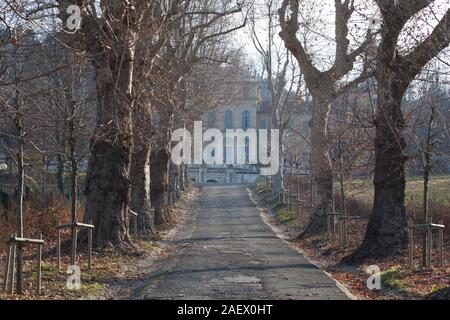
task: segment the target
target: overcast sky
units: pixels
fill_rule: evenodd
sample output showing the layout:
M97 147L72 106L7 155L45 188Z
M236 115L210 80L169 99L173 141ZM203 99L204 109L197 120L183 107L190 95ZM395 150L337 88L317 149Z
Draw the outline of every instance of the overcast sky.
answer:
M334 0L306 0L300 15L308 19L312 18L315 20L311 22L312 27L308 29L310 50L314 55L316 64L323 69L327 68L334 58L334 23L335 17ZM450 0L437 0L427 9L423 10L420 14L420 18L412 20L407 24L403 31L400 41L402 51L406 52L410 50L420 41L434 28L444 13L450 6ZM356 0L357 6L357 12L353 14L350 23L350 35L351 44L354 45L363 40L369 24L370 17L377 17L380 24L379 11L374 1L360 0ZM242 47L247 54L249 62L259 64L259 55L254 46L251 39L250 27L249 26L236 32L235 39ZM256 0L255 4L256 8L256 25L258 32L258 36L262 41L267 40L264 16L264 0ZM447 51L439 56L442 60L441 66L446 73L450 70L448 65L450 61L447 47ZM305 31L305 27L301 27L299 32ZM278 15L276 19L278 24ZM278 36L278 41L281 41Z

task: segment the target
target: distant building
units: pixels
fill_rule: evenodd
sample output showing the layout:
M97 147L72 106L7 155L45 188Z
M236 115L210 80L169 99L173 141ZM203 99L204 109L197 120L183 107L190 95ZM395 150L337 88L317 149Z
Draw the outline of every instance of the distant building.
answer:
M227 98L226 103L208 111L202 118L204 126L203 129L214 128L218 129L225 134L227 129L269 129L269 117L270 94L268 94L267 84L263 81L259 80L245 80L247 81L231 82L226 84L226 88L224 94ZM260 178L260 172L258 166L249 164L240 165L220 164L208 166L204 164L202 165L192 165L188 166L188 171L191 181L199 183L244 184L253 183L257 182ZM224 162L235 162L230 159L231 147L227 147L225 142L224 147ZM246 144L242 150L238 150L235 144L235 159L238 152L243 153L244 158L248 160L248 145Z

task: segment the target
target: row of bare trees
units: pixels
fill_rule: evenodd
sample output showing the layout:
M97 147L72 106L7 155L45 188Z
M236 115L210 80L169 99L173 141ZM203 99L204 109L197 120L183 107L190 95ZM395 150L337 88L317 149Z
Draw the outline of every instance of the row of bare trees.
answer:
M304 96L312 97L309 143L311 147L311 171L313 179L313 218L306 233L325 232L327 217L334 211L333 166L344 168L343 155L356 159L372 141L375 191L373 211L363 244L348 260L356 260L398 253L406 242L407 220L405 209L405 119L401 107L407 90L427 64L449 45L450 9L438 0L379 0L370 2L353 0L334 0L322 19L318 1L264 0L255 3L251 11L245 5L231 0L181 0L159 1L133 0L99 1L87 0L7 1L0 8L1 41L0 46L0 73L1 103L10 117L13 130L3 134L16 141L8 149L18 168L18 199L22 199L26 176L24 152L27 148L48 158L57 159L59 189L64 190L64 174L69 163L73 219L77 220L78 179L80 164L89 157L85 186L84 221L95 224L94 240L98 245L131 246L129 233L130 209L138 214L139 233L156 234L155 225L171 224L168 195L176 185L184 187L185 167L171 164L171 132L200 115L204 106L211 108L222 79L234 72L227 65L238 57L230 37L249 22L251 38L262 65L262 75L267 81L270 94L270 127L281 129L280 145ZM350 109L337 114L332 106L367 79L375 79L374 120L361 124L360 110ZM360 124L359 130L366 134L367 140L350 140L336 124L330 125L330 120ZM68 7L76 5L80 10L79 30L66 23L74 18ZM275 193L283 190L283 171L274 178ZM333 148L329 147L331 139L338 142ZM281 151L280 165L285 156ZM360 144L357 151L352 144ZM420 23L426 26L418 30Z
M86 181L85 221L93 221L96 226L94 238L98 244L129 245L130 241L128 234L129 206L140 214L140 232L154 233L153 224L162 225L172 223L168 206L171 136L176 121L186 111L188 95L195 94L189 86L193 70L199 64L226 62L231 50L226 49L225 37L240 25L232 22L231 17L241 13L242 7L230 1L210 1L202 2L174 0L169 2L145 1L108 3L102 10L102 14L88 11L89 7L85 6L82 12L89 12L83 19L80 32L76 34L96 71L97 117L96 129L91 140L91 153ZM155 209L153 218L150 209L150 198Z
M95 224L94 241L98 246L132 247L129 231L130 211L138 213L138 233L156 235L155 225L163 225L172 223L168 202L169 192L185 186L186 172L184 167L171 165L171 135L176 126L187 126L190 121L199 117L207 105L211 106L216 92L226 76L232 73L228 66L231 60L240 59L238 50L228 38L231 33L245 25L245 10L242 5L233 1L199 1L184 0L162 1L53 1L5 2L0 9L1 43L1 70L2 108L11 119L10 132L1 132L15 140L10 146L6 146L18 169L19 185L19 199L23 199L23 190L34 178L26 175L32 168L30 156L49 160L41 166L47 168L50 162L57 162L56 178L59 191L64 192L68 172L73 221L83 220ZM79 216L79 189L85 191L84 216ZM86 175L81 175L86 185L79 184L80 170L85 169L89 158ZM80 16L74 16L73 5L79 8ZM22 230L23 219L18 218L18 230ZM18 217L24 211L17 207ZM75 29L67 21L75 21Z
M450 9L445 1L413 0L379 0L370 2L353 0L315 1L281 0L277 1L256 1L257 11L263 15L256 18L251 30L254 45L261 58L271 89L273 111L277 114L280 109L280 93L286 93L291 89L289 77L297 75L295 87L301 98L303 91L312 97L309 144L311 148L312 200L312 220L305 233L320 233L326 230L328 216L334 212L334 171L340 167L340 180L343 185L345 166L353 168L352 164L364 158L368 168L374 165L374 182L375 192L373 210L363 244L345 261L359 261L363 259L397 254L407 243L407 229L408 221L405 208L405 164L408 157L404 135L405 119L402 107L408 88L422 74L422 70L432 61L439 59L448 67L448 59L442 59L442 53L450 44ZM356 110L341 100L366 83L373 83L364 110ZM427 147L423 147L425 174L429 168L430 142ZM292 58L297 62L298 71L285 71ZM428 117L430 124L436 123L436 115L432 108ZM278 46L277 32L287 51ZM266 24L263 29L256 27L262 18ZM277 193L283 186L275 178ZM277 9L279 25L273 14ZM343 160L344 156L349 160L346 165ZM429 138L434 139L431 129ZM336 110L336 106L342 106L341 110Z

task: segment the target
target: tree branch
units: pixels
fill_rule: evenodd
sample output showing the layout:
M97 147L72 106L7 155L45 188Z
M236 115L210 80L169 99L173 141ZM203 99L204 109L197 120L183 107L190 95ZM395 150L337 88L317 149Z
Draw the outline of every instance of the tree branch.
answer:
M439 22L439 23L430 35L410 53L404 57L400 57L408 72L409 78L411 79L415 78L426 64L450 44L450 8Z
M298 0L284 0L278 12L280 20L281 33L280 31L279 35L283 40L287 49L289 49L294 56L297 60L306 77L312 76L319 77L320 71L314 66L312 61L305 51L305 49L296 36L296 34L299 28L298 19L299 4ZM286 12L289 5L291 13L290 19L286 16Z

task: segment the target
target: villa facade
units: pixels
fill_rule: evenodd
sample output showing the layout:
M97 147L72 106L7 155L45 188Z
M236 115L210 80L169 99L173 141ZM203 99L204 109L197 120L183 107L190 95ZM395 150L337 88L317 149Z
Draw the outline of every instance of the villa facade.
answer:
M227 95L232 97L229 102L207 111L202 118L204 130L211 128L218 129L225 134L227 129L243 129L244 131L248 129L268 129L270 120L269 107L269 102L270 96L268 92L267 83L259 80L250 80L237 83L231 83L227 84ZM188 172L190 180L196 183L244 184L256 183L261 177L259 167L253 164L234 164L239 152L247 161L249 157L248 143L239 150L234 140L234 160L231 157L233 147L226 145L230 143L225 140L223 154L224 160L223 164L208 165L204 164L200 165L192 165L188 166Z

